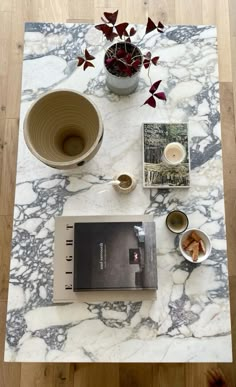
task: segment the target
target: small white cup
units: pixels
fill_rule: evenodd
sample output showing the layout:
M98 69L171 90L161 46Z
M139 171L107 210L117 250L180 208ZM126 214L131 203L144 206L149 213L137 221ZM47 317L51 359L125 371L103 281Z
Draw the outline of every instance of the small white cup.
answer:
M176 142L172 142L172 143L167 144L164 150L162 158L162 161L167 164L170 165L174 166L179 164L184 161L184 160L186 156L186 151L184 147L181 143Z

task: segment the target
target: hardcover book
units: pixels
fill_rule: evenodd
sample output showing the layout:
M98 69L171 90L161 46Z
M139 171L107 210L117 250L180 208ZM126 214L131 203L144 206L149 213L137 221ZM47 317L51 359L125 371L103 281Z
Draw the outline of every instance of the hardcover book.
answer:
M157 294L156 290L146 288L143 288L141 292L139 288L131 290L124 290L120 291L119 289L109 290L95 290L91 292L90 290L78 291L73 291L74 285L74 246L75 242L74 237L75 224L88 223L92 226L93 223L114 223L118 222L122 223L131 222L146 223L153 222L153 216L149 215L135 215L95 216L74 216L61 216L55 218L54 267L53 300L56 303L81 302L100 302L107 301L111 302L116 301L142 301L147 300L151 301L156 299ZM137 240L135 240L134 245L129 248L134 249L139 248ZM133 263L131 267L136 267L135 271L139 271L137 263ZM143 240L140 235L140 244ZM156 261L154 261L154 267L156 267ZM136 274L136 279L137 281L138 274ZM128 259L132 260L129 255ZM79 247L78 250L76 254L79 253ZM156 269L154 269L156 275Z
M190 188L190 163L188 133L188 127L187 123L144 123L142 127L143 165L143 184L144 188ZM171 142L177 142L183 145L186 151L186 157L180 164L175 166L169 165L162 161L164 148Z
M98 223L76 223L74 230L74 278L73 287L74 291L95 290L120 289L157 289L156 247L155 222L100 222Z

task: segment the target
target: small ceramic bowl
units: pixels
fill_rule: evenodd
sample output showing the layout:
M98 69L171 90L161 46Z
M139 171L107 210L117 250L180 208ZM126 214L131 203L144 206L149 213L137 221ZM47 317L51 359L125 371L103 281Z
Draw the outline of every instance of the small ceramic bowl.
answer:
M180 235L179 242L179 248L181 253L184 257L184 258L193 263L200 263L207 259L209 256L211 252L212 247L210 239L208 235L200 229L192 228L193 229L188 229ZM205 254L203 252L199 252L199 256L197 260L198 261L193 261L191 254L189 252L185 251L182 244L193 231L195 231L202 240L205 246L206 251Z

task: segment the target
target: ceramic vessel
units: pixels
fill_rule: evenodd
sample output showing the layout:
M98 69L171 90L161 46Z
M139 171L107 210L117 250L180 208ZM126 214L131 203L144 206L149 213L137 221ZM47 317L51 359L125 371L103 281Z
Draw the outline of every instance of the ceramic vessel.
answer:
M188 229L183 233L181 235L179 239L179 249L184 258L190 262L195 263L200 263L207 259L210 255L211 253L212 245L209 237L206 233L199 229L191 228L193 229ZM193 260L191 256L188 252L184 250L183 245L183 243L194 230L204 243L205 249L205 253L201 252L199 254L199 258L195 261Z
M114 184L113 186L115 190L121 193L127 194L134 190L137 184L135 177L131 174L126 172L118 174L115 176L114 177Z
M24 137L27 145L32 154L48 166L59 169L68 169L83 165L95 155L100 147L103 136L103 125L100 113L94 103L87 97L75 91L63 89L47 93L42 96L31 106L26 115L24 122Z
M183 212L179 210L170 211L166 218L166 224L168 229L172 232L178 234L183 232L187 229L189 222L187 215Z
M119 76L112 74L106 66L105 61L107 54L108 51L113 48L117 45L117 43L114 44L110 46L107 50L104 58L104 62L106 78L106 83L109 89L114 93L120 95L128 95L134 92L138 85L140 75L140 71L142 66L142 59L143 57L141 52L139 48L133 44L131 43L124 43L122 42L118 44L122 44L123 44L129 47L138 51L141 62L139 69L131 76Z

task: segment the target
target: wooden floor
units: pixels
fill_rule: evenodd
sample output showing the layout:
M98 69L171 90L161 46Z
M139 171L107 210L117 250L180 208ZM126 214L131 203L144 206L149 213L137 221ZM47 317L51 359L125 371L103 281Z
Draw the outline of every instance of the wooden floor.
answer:
M7 296L10 247L14 194L19 112L24 21L62 21L98 22L104 10L120 10L120 21L125 21L145 23L148 14L155 21L160 20L167 24L216 24L218 29L219 69L220 77L221 109L226 216L231 298L232 325L234 348L234 364L218 364L228 379L229 386L236 386L236 193L236 143L234 110L236 106L236 0L44 0L0 0L0 361L3 359L6 304ZM206 387L206 371L215 364L123 364L117 365L103 364L15 364L1 362L0 367L0 387L46 387L57 386L80 387L115 387L122 386L169 387Z

